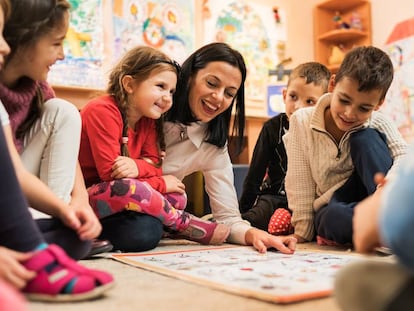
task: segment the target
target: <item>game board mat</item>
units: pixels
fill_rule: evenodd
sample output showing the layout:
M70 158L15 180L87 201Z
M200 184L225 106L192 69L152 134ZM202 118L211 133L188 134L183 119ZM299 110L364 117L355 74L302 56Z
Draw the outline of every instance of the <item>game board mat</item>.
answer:
M343 253L333 253L318 251L297 250L294 255L287 255L274 251L269 251L265 254L258 253L252 247L231 245L233 246L208 247L191 249L157 250L152 252L112 254L112 259L134 266L179 279L192 282L201 285L243 296L275 303L289 303L330 296L333 290L334 277L339 268L348 263L360 259L355 254Z

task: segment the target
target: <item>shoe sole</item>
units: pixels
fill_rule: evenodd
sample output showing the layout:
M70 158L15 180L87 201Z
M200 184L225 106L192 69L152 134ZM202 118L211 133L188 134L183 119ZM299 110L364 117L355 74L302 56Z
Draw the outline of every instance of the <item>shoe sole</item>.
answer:
M113 245L109 244L111 245L107 245L91 250L91 252L86 255L83 259L87 259L95 255L107 252L109 252L113 249Z
M79 301L90 300L102 296L103 294L114 286L115 282L111 282L111 283L100 286L91 291L83 293L75 294L63 294L53 295L34 293L23 293L27 298L32 301L47 302L74 302Z

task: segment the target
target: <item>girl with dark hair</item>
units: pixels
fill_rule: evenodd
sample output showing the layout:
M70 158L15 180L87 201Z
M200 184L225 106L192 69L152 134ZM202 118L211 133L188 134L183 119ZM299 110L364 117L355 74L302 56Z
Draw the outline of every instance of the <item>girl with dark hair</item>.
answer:
M231 230L228 241L234 243L252 245L260 252L265 252L268 248L273 247L285 253L293 253L296 242L295 237L279 237L273 236L264 231L251 227L249 223L243 220L240 215L236 192L234 187L232 166L227 147L233 109L234 117L232 134L235 138L239 151L241 151L245 120L244 84L246 77L246 68L242 55L225 43L212 43L202 47L189 56L182 66L182 70L174 98L174 106L166 115L166 120L164 128L166 147L166 157L163 164L163 170L165 174L172 174L181 180L186 176L197 171L202 171L205 182L205 188L209 198L214 219L218 222L230 226ZM196 231L192 234L203 234Z

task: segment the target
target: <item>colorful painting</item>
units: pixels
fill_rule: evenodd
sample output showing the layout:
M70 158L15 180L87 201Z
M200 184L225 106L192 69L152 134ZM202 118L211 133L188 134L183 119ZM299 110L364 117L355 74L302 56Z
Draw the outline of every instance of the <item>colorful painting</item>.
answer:
M401 132L408 140L412 140L414 136L414 80L411 78L414 71L414 18L399 23L395 26L386 43L384 50L389 54L394 66L394 78L390 88L387 94L385 103L381 109L385 113L393 119L399 128Z
M107 83L107 75L114 64L126 51L137 45L147 45L163 51L179 62L183 61L194 48L194 1L181 0L69 0L71 7L70 26L64 42L65 59L56 63L49 74L48 81L53 85L57 85L104 89Z
M210 0L209 4L211 11L211 17L206 19L204 25L205 39L205 43L217 41L221 42L225 42L241 52L247 65L248 73L246 84L246 98L265 102L266 98L266 90L269 79L269 70L274 69L280 60L278 59L277 46L286 41L286 18L282 9L277 11L277 19L273 8L269 6L260 5L253 2L220 0Z
M289 303L308 299L324 297L331 294L335 275L339 268L350 262L360 260L358 256L346 254L337 254L318 252L296 251L294 255L285 255L271 250L265 254L261 254L255 251L250 247L240 246L228 246L223 247L212 247L201 249L184 249L180 251L164 251L140 253L113 254L112 258L131 265L217 289L240 295L276 303Z
M102 68L104 59L104 43L103 8L101 0L69 0L71 5L69 29L64 42L65 59L57 62L51 69L48 79L50 83L56 85L75 86L79 86L95 88L103 88L106 82Z
M147 45L162 50L181 64L194 48L194 24L193 20L194 12L193 1L183 0L175 0L173 1L161 0L144 1L140 0L114 0L114 59L118 58L127 50L136 45Z

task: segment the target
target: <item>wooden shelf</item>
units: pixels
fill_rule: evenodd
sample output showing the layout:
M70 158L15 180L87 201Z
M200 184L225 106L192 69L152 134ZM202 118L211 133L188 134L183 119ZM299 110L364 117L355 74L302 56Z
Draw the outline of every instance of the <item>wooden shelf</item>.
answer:
M323 2L319 4L318 3L318 7L322 9L334 11L343 11L351 9L361 4L361 0L328 0Z
M333 43L340 42L346 42L352 40L358 40L362 38L368 37L370 35L365 31L363 31L355 29L338 29L340 30L335 30L329 31L320 35L318 38L319 40Z
M330 64L329 59L331 55L333 47L337 46L346 51L356 46L367 45L371 45L372 40L371 27L371 4L369 0L327 0L321 2L315 6L313 14L314 18L314 52L315 60L324 64L334 73L338 70L340 64ZM354 13L358 14L362 25L361 29L353 28L345 28L337 29L335 24L334 17L338 12L343 21L349 24Z

